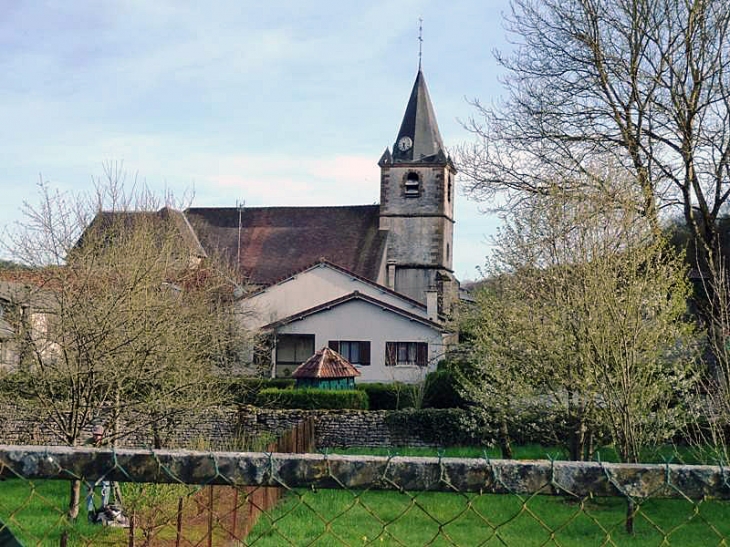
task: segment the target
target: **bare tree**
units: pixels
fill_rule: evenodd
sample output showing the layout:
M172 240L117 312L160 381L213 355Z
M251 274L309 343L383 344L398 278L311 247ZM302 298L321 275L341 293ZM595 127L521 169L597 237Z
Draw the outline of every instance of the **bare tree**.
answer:
M659 211L665 207L679 207L705 258L719 251L717 223L730 194L730 42L728 35L730 4L722 0L513 0L506 27L515 37L514 54L496 56L508 72L505 82L509 97L499 106L487 106L475 101L476 115L467 125L479 138L476 144L463 147L458 155L460 169L467 179L467 191L483 201L492 200L497 193L506 192L510 200L551 192L558 172L562 187L573 190L589 187L610 192L611 186L599 166L609 163L620 166L637 187L635 207L658 228Z
M707 314L705 327L708 331L706 357L710 364L704 372L699 386L701 393L700 404L695 412L699 419L689 425L687 438L697 445L701 459L726 463L730 460L730 283L726 259L719 259L712 276L698 276L701 287L700 297L707 296L705 304L710 308Z
M72 446L79 443L92 422L103 420L109 429L108 442L139 432L153 433L157 445L165 425L176 427L187 413L221 403L224 393L217 379L234 365L246 335L238 328L230 301L237 286L232 278L192 247L181 212L163 207L145 191L126 192L113 171L107 171L111 178L92 197L72 196L51 192L46 184L41 186L41 206L26 206L27 219L12 236L14 256L32 267L33 284L49 298L49 318L39 334L39 325L19 325L23 350L18 376L31 405L51 421L60 440ZM70 504L72 518L78 513L79 483L75 484ZM101 210L109 202L112 210Z

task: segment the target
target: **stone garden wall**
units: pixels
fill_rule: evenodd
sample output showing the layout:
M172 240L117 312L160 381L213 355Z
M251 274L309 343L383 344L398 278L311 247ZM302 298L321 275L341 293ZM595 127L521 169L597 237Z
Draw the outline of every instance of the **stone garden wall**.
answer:
M185 448L205 450L262 450L263 446L306 418L313 417L318 449L359 446L382 447L413 446L441 446L474 442L470 433L473 426L467 413L458 410L404 411L340 411L267 410L251 407L238 408L219 408L196 413L184 413L167 420L158 420L138 414L124 417L120 429L126 433L118 444L127 447L144 447ZM32 410L19 405L7 404L0 408L0 444L66 444L55 432L57 428L49 418L42 418ZM106 425L104 416L98 416L92 422ZM90 435L91 424L88 425L84 437Z

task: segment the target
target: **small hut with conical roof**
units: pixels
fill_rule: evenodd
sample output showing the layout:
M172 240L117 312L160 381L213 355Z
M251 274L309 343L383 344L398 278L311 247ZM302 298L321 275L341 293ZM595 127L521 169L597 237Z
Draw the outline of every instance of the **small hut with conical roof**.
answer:
M296 381L296 388L314 388L338 390L355 389L355 376L360 376L360 372L339 353L325 346L296 369L291 375Z

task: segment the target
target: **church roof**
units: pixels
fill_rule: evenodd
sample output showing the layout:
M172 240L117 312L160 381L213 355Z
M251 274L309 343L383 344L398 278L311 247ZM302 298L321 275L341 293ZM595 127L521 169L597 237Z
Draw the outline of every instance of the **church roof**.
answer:
M129 230L146 225L163 229L169 228L178 232L184 244L194 256L205 258L206 254L188 221L182 212L168 207L164 207L157 211L102 211L97 214L78 240L76 247L82 247L91 238L102 236L106 238L110 237L114 231L120 229Z
M393 151L393 163L400 163L442 161L446 159L444 148L433 107L422 71L419 69L406 109ZM407 150L401 150L398 144L403 137L409 137L412 141L412 146Z
M320 258L324 258L368 279L376 280L384 252L387 232L379 230L379 205L361 206L315 207L247 207L240 210L240 230L239 228L239 208L190 208L185 212L203 247L210 254L218 253L234 266L238 263L239 270L251 283L267 285L283 278L293 272L307 267Z
M332 379L343 378L353 378L362 374L341 355L328 347L324 347L318 351L305 362L295 369L291 376L294 378L328 378Z

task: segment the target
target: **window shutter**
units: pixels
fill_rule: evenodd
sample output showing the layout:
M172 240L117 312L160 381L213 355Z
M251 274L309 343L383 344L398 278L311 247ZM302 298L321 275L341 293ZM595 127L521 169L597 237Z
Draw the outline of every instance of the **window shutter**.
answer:
M385 366L396 366L396 356L397 344L394 342L386 342L385 353Z
M428 344L424 342L416 343L416 364L419 366L426 366L428 363Z
M370 365L370 341L364 341L360 343L360 364L365 365Z
M328 347L333 350L337 352L339 352L339 341L335 340L330 340L328 343Z

